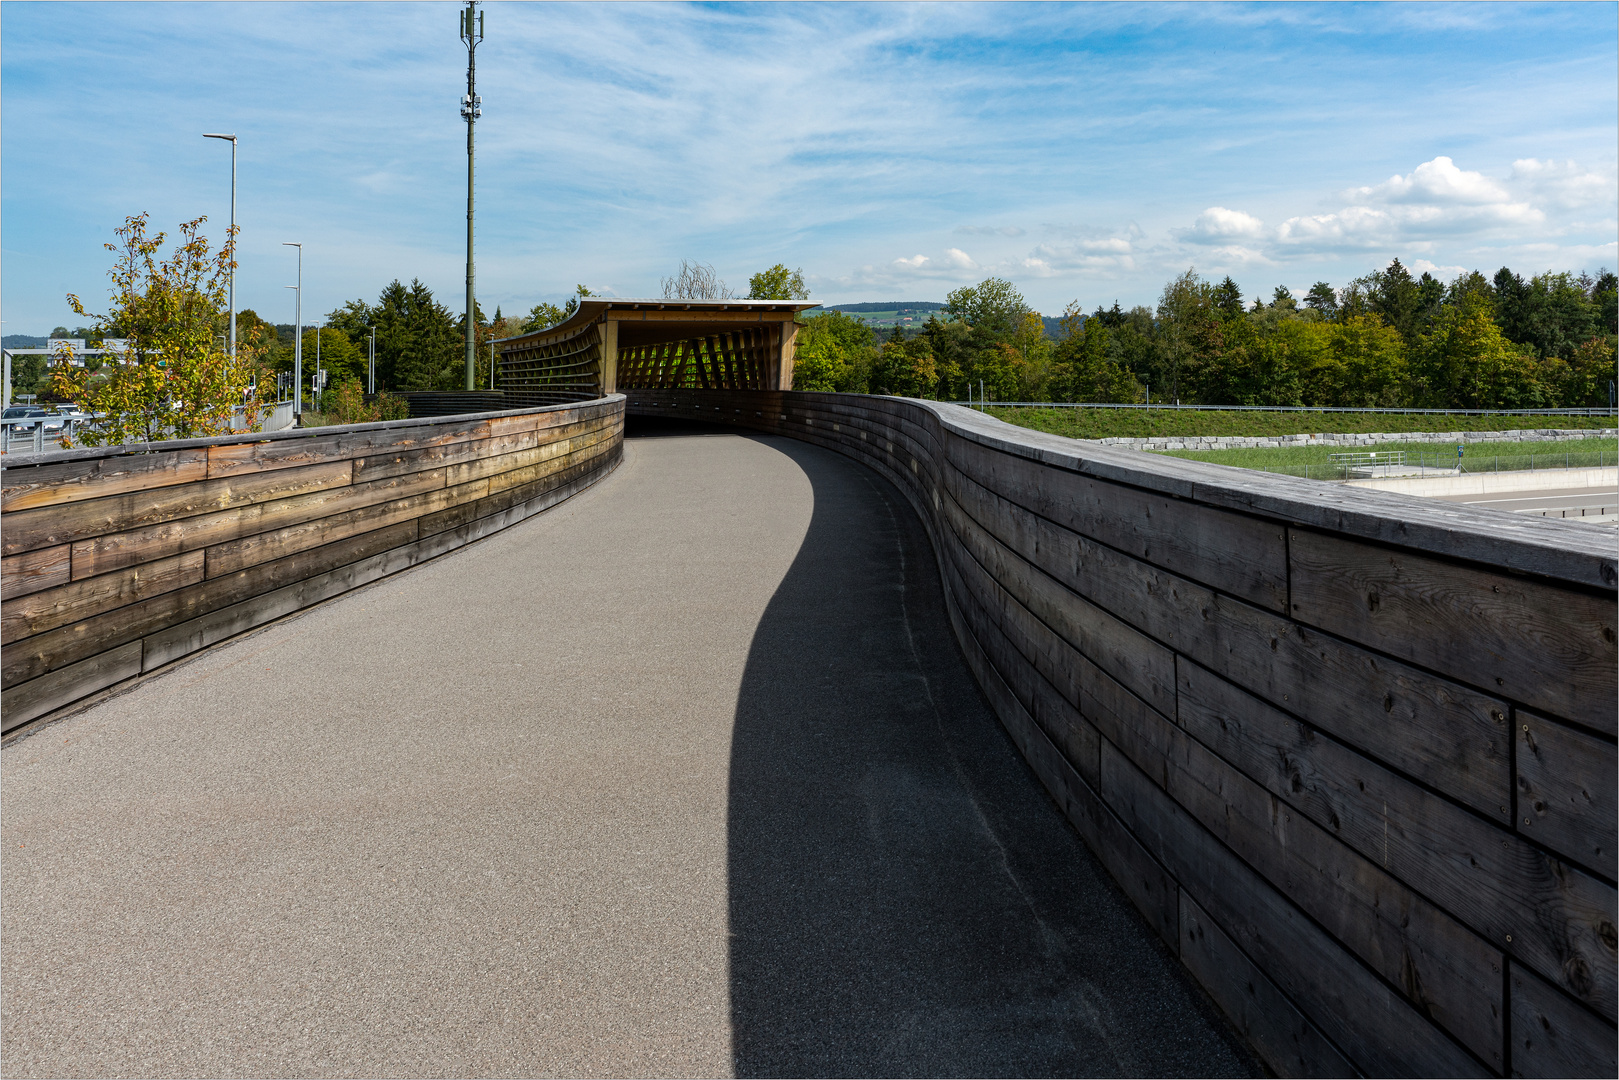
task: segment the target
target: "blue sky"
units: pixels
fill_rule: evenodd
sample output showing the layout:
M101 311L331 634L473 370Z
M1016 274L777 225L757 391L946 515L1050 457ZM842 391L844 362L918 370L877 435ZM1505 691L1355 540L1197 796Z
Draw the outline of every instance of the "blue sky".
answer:
M1235 277L1249 296L1326 279L1337 286L1395 257L1448 278L1463 269L1576 270L1618 265L1619 8L1611 3L1524 6L744 5L490 3L479 61L479 301L510 313L569 294L576 283L619 296L652 296L683 257L709 262L742 293L749 274L777 262L803 268L817 301L942 300L949 289L996 274L1013 280L1037 309L1153 302L1167 278L1186 268ZM0 3L0 296L7 333L42 333L73 320L62 295L105 296L106 242L125 215L148 211L162 227L204 213L220 231L228 220L229 146L199 136L202 131L240 134L238 305L290 322L295 240L305 243L306 318L416 276L459 308L464 270L465 130L457 112L465 75L453 4L52 4Z

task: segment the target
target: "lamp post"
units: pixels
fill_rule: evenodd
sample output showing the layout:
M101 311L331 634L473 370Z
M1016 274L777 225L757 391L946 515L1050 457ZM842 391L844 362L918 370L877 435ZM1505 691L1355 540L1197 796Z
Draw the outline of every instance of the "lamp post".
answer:
M465 43L468 55L467 91L462 100L461 114L467 123L467 147L468 163L467 186L467 241L465 343L465 390L475 390L475 363L474 232L474 124L481 115L481 101L475 91L475 49L483 38L483 13L475 11L477 0L467 0L466 8L460 14L460 38Z
M295 315L295 366L293 395L295 423L301 421L302 406L301 393L302 380L301 369L301 266L302 242L283 242L283 246L293 246L298 249L297 285L286 287L295 289L296 300Z
M234 244L236 233L237 146L237 136L233 134L220 134L204 133L203 137L230 141L232 148L231 211L232 266L229 278L229 305L230 313L229 336L229 347L231 358L235 360L237 353L237 333L234 300L234 283L235 255Z
M375 330L374 325L370 330L368 364L368 393L375 395Z

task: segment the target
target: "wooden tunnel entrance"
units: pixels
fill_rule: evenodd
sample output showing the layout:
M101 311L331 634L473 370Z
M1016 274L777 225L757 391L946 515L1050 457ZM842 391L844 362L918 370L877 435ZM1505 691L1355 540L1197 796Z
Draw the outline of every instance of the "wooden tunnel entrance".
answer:
M538 405L582 401L629 389L791 390L796 313L814 305L803 302L728 300L724 301L605 299L589 298L565 321L547 329L496 342L500 352L500 388L509 402Z

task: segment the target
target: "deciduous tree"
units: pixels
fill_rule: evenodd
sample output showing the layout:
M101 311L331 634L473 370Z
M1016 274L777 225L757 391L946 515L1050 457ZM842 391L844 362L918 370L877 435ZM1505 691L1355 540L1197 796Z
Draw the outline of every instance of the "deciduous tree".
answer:
M109 309L91 316L77 294L66 298L76 313L91 317L99 334L126 339L126 352L94 373L65 359L52 370L52 392L105 418L82 432L81 439L91 446L220 435L230 432L235 406L245 406L249 426L258 423L260 404L254 385L255 363L251 347L232 358L228 348L227 282L234 264L235 232L228 229L226 242L215 252L201 231L205 216L179 225L179 243L167 257L160 256L166 234L148 234L148 214L129 217L116 232L120 243L104 245L115 254Z

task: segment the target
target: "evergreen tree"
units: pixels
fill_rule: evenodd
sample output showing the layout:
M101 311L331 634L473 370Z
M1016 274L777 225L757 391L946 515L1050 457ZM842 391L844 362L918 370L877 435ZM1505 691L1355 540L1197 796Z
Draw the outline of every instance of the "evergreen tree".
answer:
M1417 284L1396 257L1385 270L1373 275L1373 286L1370 299L1372 309L1389 325L1395 328L1408 343L1414 342L1417 334L1420 303Z
M1305 302L1306 306L1318 312L1323 319L1330 320L1336 317L1338 313L1338 305L1336 292L1328 282L1319 281L1314 284L1306 295Z
M1240 288L1229 275L1214 287L1212 295L1213 303L1222 321L1229 322L1244 315Z

